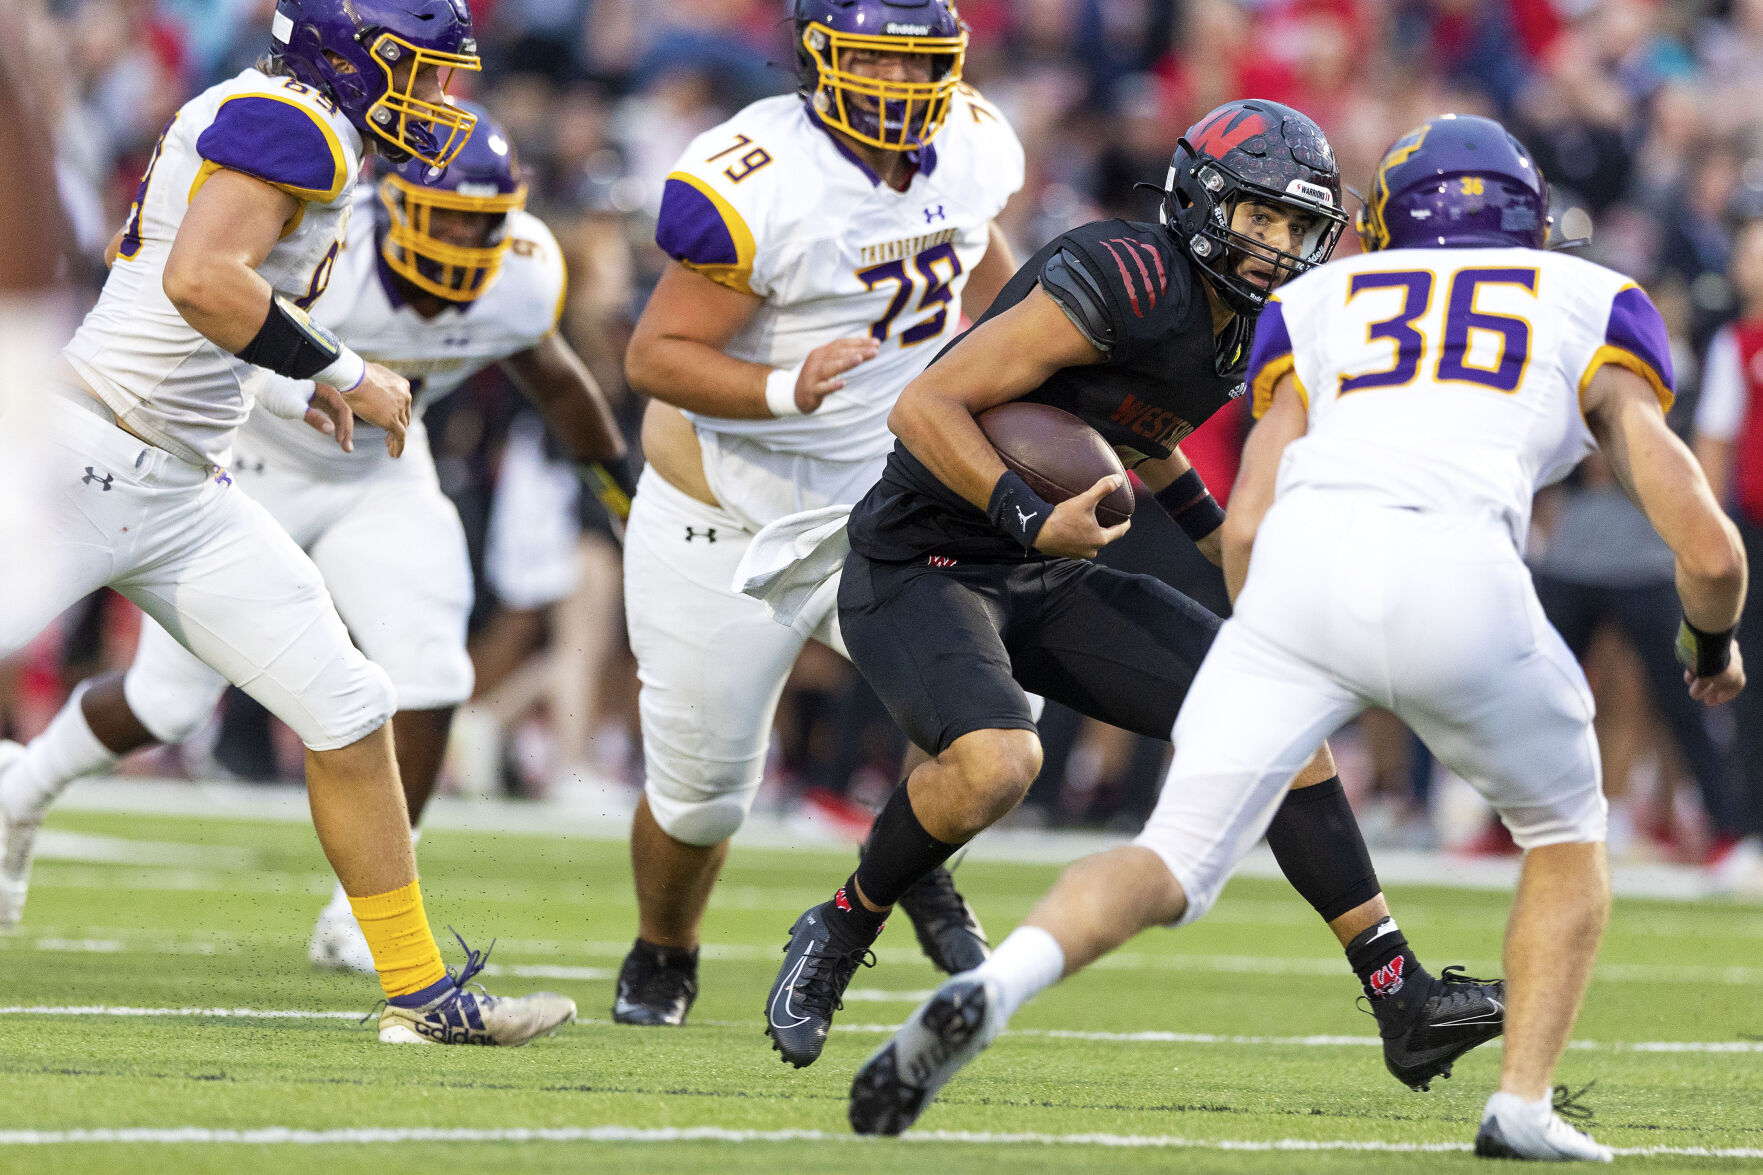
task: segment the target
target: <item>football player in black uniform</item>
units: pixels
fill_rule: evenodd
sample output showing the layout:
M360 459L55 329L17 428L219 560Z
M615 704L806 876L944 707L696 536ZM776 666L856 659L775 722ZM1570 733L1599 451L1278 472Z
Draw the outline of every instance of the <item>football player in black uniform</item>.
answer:
M1125 729L1165 739L1221 620L1164 582L1089 561L1130 524L1102 527L1093 509L1119 482L1114 475L1055 507L1007 469L973 418L1012 399L1051 405L1075 414L1111 442L1200 549L1216 564L1223 513L1176 445L1239 393L1256 315L1274 287L1328 258L1344 225L1338 169L1323 133L1307 116L1273 101L1233 101L1206 116L1182 139L1166 181L1160 224L1107 220L1070 231L1043 248L1010 281L983 318L905 389L889 421L899 439L879 482L854 509L839 599L841 628L855 663L914 743L937 756L915 769L882 810L859 868L832 899L799 917L767 1003L768 1031L784 1059L801 1068L817 1059L843 992L901 892L1018 804L1041 767L1041 750L1025 689ZM1326 746L1298 778L1266 836L1286 876L1334 930L1371 1000L1392 1074L1418 1089L1502 1029L1503 986L1454 973L1427 974L1395 925Z

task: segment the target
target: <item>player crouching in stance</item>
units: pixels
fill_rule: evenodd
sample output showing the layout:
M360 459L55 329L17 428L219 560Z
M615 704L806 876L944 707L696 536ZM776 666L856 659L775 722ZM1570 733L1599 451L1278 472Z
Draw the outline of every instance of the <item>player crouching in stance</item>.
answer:
M173 117L139 186L99 301L64 352L68 369L50 401L49 460L55 480L38 504L49 538L0 562L0 656L25 644L68 604L104 585L115 587L199 658L288 723L305 742L308 793L316 831L366 937L387 1001L378 1023L381 1041L514 1045L552 1031L575 1014L572 1000L548 994L505 1000L465 989L483 959L473 951L456 980L447 974L424 913L388 720L395 702L391 681L352 644L315 565L259 504L236 489L229 472L235 432L250 409L253 365L315 384L306 397L273 403L291 416L318 407L344 430L355 415L384 428L389 457L402 453L411 403L405 378L360 356L306 317L336 268L364 150L444 169L472 131L473 115L445 103L446 74L478 64L464 0L283 0L274 16L272 58L194 98ZM105 750L75 705L58 717L34 749L53 775ZM0 807L8 905L22 901L31 817Z
M1017 804L1039 771L1041 752L1024 689L1136 733L1168 739L1184 700L1202 692L1194 677L1221 621L1167 584L1089 561L1128 524L1103 529L1093 511L1116 477L1054 507L1037 497L988 444L974 416L1013 399L1048 405L1078 415L1135 466L1197 546L1217 563L1223 513L1176 445L1240 392L1252 326L1271 289L1328 258L1343 226L1338 169L1320 128L1296 109L1252 99L1222 105L1189 130L1171 163L1160 224L1101 221L1059 236L1016 273L985 318L904 391L890 422L900 437L880 481L851 514L839 618L855 663L913 741L936 753L887 802L861 866L832 899L799 918L767 1007L770 1032L788 1060L803 1066L819 1055L837 1002L903 889ZM1392 1074L1417 1089L1448 1073L1456 1057L1501 1032L1499 984L1425 971L1396 927L1326 746L1312 757L1267 833L1284 875L1332 929L1371 1002Z
M621 968L612 1016L619 1023L654 1026L682 1024L695 997L700 927L730 842L758 793L779 695L792 665L810 637L841 653L833 589L819 592L792 627L774 623L763 605L731 588L732 576L761 527L805 509L848 507L874 482L891 442L885 421L899 392L958 328L964 303L982 312L1015 266L994 218L1023 180L1023 150L1002 115L960 81L967 36L950 0L796 0L794 14L799 92L758 101L691 143L665 183L655 239L672 258L634 330L625 363L632 386L652 398L644 418L645 469L627 529L624 570L630 645L638 662L645 783L633 822L631 848L639 934ZM901 899L932 962L953 974L983 960L987 944L946 870L937 870Z
M1175 727L1175 759L1155 812L1135 844L1077 862L982 968L947 982L861 1070L852 1086L851 1120L860 1132L900 1132L1028 998L1154 925L1190 923L1206 912L1322 738L1371 704L1391 708L1493 805L1527 854L1506 932L1507 1028L1499 1091L1488 1100L1474 1149L1487 1158L1610 1160L1611 1152L1565 1123L1549 1104L1549 1083L1577 1015L1609 909L1605 814L1589 687L1568 649L1543 616L1521 556L1533 495L1597 446L1674 553L1684 618L1678 645L1692 697L1715 706L1741 691L1745 675L1732 641L1747 583L1743 549L1690 454L1663 422L1673 381L1665 325L1644 293L1615 273L1576 258L1545 252L1547 191L1529 154L1492 119L1444 116L1403 137L1384 157L1360 227L1369 255L1329 265L1282 290L1259 326L1249 370L1260 422L1248 441L1224 536L1227 581L1235 602Z
M306 404L314 386L257 370L256 407L240 430L231 476L311 556L356 644L390 676L399 707L392 719L394 749L412 825L419 821L441 766L454 708L469 696L474 680L464 641L473 588L465 537L456 509L440 490L420 413L487 365L497 362L535 402L578 462L619 456L623 444L593 378L555 329L567 283L559 247L545 224L524 211L525 191L511 143L482 109L463 101L457 107L478 119L472 136L443 169L416 158L354 193L353 215L326 289L310 307L311 319L418 386L403 456L392 460L370 426L348 421L337 442L266 409L265 404ZM22 915L31 836L55 798L77 776L110 770L120 756L157 742L181 743L206 723L227 681L149 620L130 670L81 684L48 734L0 772L0 805L11 814L7 861L0 868L0 927ZM374 961L340 886L313 931L308 955L316 965L374 973Z

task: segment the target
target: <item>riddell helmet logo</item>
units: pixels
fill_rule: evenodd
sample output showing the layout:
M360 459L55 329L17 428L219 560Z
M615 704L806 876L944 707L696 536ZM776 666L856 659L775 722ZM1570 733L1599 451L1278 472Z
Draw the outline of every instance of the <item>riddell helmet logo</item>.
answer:
M1388 963L1374 972L1368 982L1375 996L1385 996L1392 995L1400 991L1404 984L1403 972L1404 966L1404 956L1398 955Z
M910 24L894 22L888 22L884 30L887 35L902 36L928 36L931 32L931 26L927 24Z

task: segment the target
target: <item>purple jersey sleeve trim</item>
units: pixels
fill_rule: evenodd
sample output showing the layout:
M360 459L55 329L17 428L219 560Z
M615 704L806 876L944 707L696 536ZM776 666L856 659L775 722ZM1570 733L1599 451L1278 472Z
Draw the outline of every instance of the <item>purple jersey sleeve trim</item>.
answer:
M725 266L738 264L739 258L734 238L716 206L704 192L681 179L669 178L665 184L656 231L656 243L671 257L693 266Z
M271 94L241 94L226 99L198 138L197 151L203 159L216 166L253 176L304 199L326 203L336 200L348 182L348 168L343 148L334 131L315 113L295 101Z
M1627 352L1645 364L1657 378L1658 383L1668 392L1675 392L1674 373L1667 329L1656 307L1640 287L1629 285L1620 290L1613 300L1605 332L1604 344Z
M727 287L750 293L755 251L754 240L741 215L704 181L685 172L675 172L666 179L656 230L656 243L670 256L687 267Z
M1275 361L1292 354L1292 344L1283 316L1283 305L1276 299L1270 299L1262 311L1257 322L1247 370L1247 382L1254 387L1267 367Z

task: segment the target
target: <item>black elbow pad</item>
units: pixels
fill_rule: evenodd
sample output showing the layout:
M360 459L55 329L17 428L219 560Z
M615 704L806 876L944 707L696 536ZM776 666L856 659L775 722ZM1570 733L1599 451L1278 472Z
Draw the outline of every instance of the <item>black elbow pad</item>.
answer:
M1100 351L1110 354L1117 342L1117 332L1101 284L1069 249L1061 248L1044 264L1040 277L1041 286L1057 302L1080 332Z

